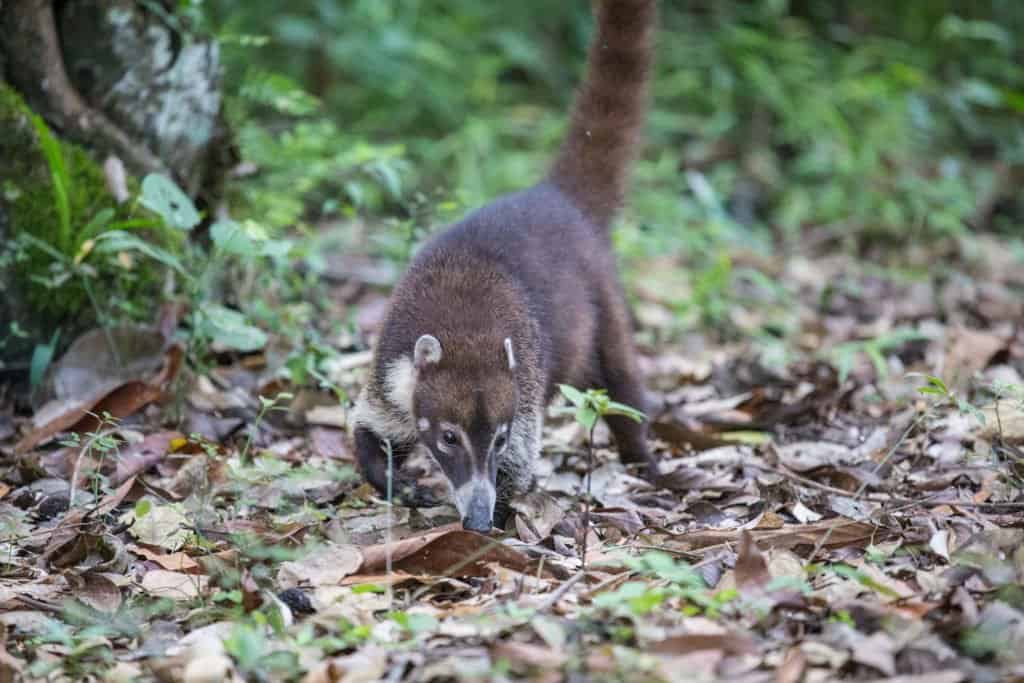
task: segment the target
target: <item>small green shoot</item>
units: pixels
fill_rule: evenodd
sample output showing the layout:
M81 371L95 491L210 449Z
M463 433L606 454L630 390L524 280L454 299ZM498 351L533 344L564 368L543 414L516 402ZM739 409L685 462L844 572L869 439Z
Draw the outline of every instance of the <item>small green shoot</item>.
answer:
M864 354L873 365L877 378L881 380L887 377L889 372L886 355L898 349L908 342L926 339L925 335L915 330L904 328L899 328L872 339L846 342L836 346L826 352L827 359L837 368L839 383L844 383L853 369L854 363L858 354Z
M986 417L980 409L968 401L960 397L952 390L946 384L941 378L919 373L909 373L905 376L909 378L919 377L925 380L926 384L917 388L918 393L937 399L936 406L948 405L956 408L960 413L972 415L982 425L986 425Z
M590 389L585 392L565 384L560 384L559 388L562 394L574 407L572 411L577 422L587 430L588 434L586 443L587 461L586 492L582 545L581 549L582 569L586 570L587 539L589 532L591 493L591 476L593 468L593 434L598 418L613 416L623 416L641 423L645 417L644 413L627 405L613 401L608 396L606 390Z

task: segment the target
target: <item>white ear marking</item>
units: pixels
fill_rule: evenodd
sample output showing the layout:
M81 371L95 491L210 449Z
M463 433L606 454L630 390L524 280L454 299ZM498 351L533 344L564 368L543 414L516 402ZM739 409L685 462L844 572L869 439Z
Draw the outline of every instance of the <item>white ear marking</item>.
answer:
M511 338L506 338L504 341L504 347L508 362L509 369L514 370L517 365Z
M416 342L414 348L414 364L417 369L423 369L426 365L438 363L441 359L442 355L442 349L439 340L435 337L428 334L423 334Z
M417 423L419 431L428 431L430 427L429 421L425 418L420 418Z

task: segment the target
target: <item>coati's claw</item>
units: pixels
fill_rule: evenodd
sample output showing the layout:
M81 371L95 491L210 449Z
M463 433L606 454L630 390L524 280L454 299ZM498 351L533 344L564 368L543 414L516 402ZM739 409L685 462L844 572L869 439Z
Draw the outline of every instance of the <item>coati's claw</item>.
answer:
M436 507L442 505L445 501L437 496L433 490L422 485L414 479L400 479L393 484L393 490L396 502L406 507L419 508Z
M498 501L495 506L493 520L493 526L498 529L504 530L511 516L513 511L507 502Z

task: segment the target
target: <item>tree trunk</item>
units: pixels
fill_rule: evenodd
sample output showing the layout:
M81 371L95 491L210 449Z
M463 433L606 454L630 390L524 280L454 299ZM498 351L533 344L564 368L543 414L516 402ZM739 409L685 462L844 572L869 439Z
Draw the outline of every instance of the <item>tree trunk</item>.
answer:
M103 161L114 156L136 177L155 171L169 176L202 204L213 207L220 197L223 177L236 159L222 111L222 70L217 42L183 31L171 0L142 3L131 0L0 0L0 223L0 371L26 368L28 354L36 343L49 340L55 324L29 319L25 291L31 284L23 277L14 277L10 254L3 251L18 234L43 235L57 217L54 202L44 194L52 191L49 170L38 144L27 109L40 115L62 142L73 142L89 151L87 155L71 145L63 146L80 195L85 192L80 183L93 184L87 191L115 203L104 186ZM90 320L69 317L56 323L64 327L64 342ZM13 321L28 332L28 339L4 344ZM25 212L25 195L38 189L49 202L37 201L33 212ZM88 221L97 204L93 201L76 221Z

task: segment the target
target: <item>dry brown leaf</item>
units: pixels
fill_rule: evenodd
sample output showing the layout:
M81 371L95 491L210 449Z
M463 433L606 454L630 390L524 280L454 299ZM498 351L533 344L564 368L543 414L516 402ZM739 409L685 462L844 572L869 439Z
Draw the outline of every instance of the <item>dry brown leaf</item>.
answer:
M1024 408L1009 401L1004 401L999 403L987 406L982 410L985 417L985 426L982 432L982 437L989 441L1000 440L1009 445L1024 446Z
M766 549L789 549L803 545L814 547L825 535L830 534L824 548L847 547L864 547L870 543L884 541L889 535L887 530L868 524L837 517L819 523L796 525L787 525L780 529L755 530L750 533L758 544ZM668 542L671 547L686 550L696 550L707 547L735 543L739 540L739 532L735 530L694 530L674 537Z
M967 678L964 672L953 670L942 670L930 672L926 674L893 676L879 679L872 679L865 683L961 683Z
M740 593L748 596L761 594L771 579L768 569L767 561L755 542L749 530L743 530L740 534L740 543L734 571L736 585Z
M729 654L750 654L756 652L757 648L753 640L746 636L736 633L690 633L671 636L662 640L648 644L644 649L656 654L675 655L683 655L703 650L714 650Z
M42 580L33 582L26 582L22 580L3 579L0 583L0 613L18 608L23 604L19 600L19 596L25 596L37 601L59 602L67 590L68 585L64 576L60 575L51 575Z
M134 476L122 482L118 488L104 497L90 514L93 517L101 517L111 512L115 509L123 502L130 492L135 482Z
M343 406L339 405L318 405L308 410L305 414L306 424L343 429L347 426L347 413Z
M12 683L23 680L22 674L26 666L26 662L10 654L0 641L0 683Z
M173 552L181 548L192 534L190 522L178 503L167 505L154 504L145 515L138 517L135 510L130 510L122 515L121 521L126 524L131 524L128 530L130 534L145 545L161 547Z
M554 498L545 491L538 490L530 493L518 500L513 502L511 506L516 511L515 524L517 533L520 539L527 543L537 544L549 536L553 527L564 517L565 513Z
M277 579L282 588L290 588L300 585L310 585L315 587L338 585L345 577L358 571L365 563L363 554L358 546L329 543L315 549L308 555L301 559L282 563L278 571Z
M857 459L852 449L844 445L820 441L802 441L774 447L775 451L781 464L789 469L799 473L807 472L828 466L855 465Z
M193 575L164 570L151 570L144 575L141 584L142 588L155 597L165 597L174 600L186 600L195 598L205 592L209 580L207 576Z
M987 367L993 357L1007 347L1008 341L1004 336L989 331L959 327L948 329L947 348L941 371L941 375L951 387L963 387L978 372Z
M70 430L82 432L94 430L99 424L94 415L110 414L122 419L161 397L166 386L177 374L183 358L183 349L177 344L169 345L160 333L147 328L123 327L104 330L92 330L75 341L65 354L54 366L49 382L52 399L36 411L29 431L15 446L15 452L21 454L50 439L60 432Z
M605 508L598 511L592 511L590 516L593 524L597 526L609 526L620 530L629 536L638 533L646 526L636 510L621 508Z
M566 651L559 651L545 645L525 643L509 639L497 642L492 646L491 651L493 657L506 659L514 665L520 665L517 669L533 669L537 668L545 670L560 669L569 660Z
M158 463L171 451L172 443L185 437L177 431L161 431L147 436L141 441L131 445L121 451L114 474L110 478L111 485L117 485L135 476L143 473L150 467Z
M485 576L489 574L487 564L494 563L513 570L525 573L535 565L526 555L486 536L464 530L454 524L391 544L390 549L393 568L412 574L455 576ZM388 549L386 544L361 548L365 560L360 568L362 572L379 571L384 568Z
M333 658L325 661L310 670L303 679L303 683L374 683L383 679L387 669L388 654L384 649L373 646L367 646L348 656Z
M892 638L883 632L879 631L867 637L859 639L851 650L852 660L870 667L890 677L895 674L895 644Z
M678 680L679 672L686 672L686 678L703 681L716 680L716 673L725 658L725 654L722 650L708 649L702 649L683 655L661 655L657 657L658 662L656 670L664 681Z
M45 563L54 563L57 558L65 558L56 566L69 566L84 557L85 551L81 543L85 535L83 529L88 512L82 508L74 508L66 512L59 523L50 533L42 559ZM72 552L77 548L79 552Z
M806 658L801 650L797 648L791 648L786 654L781 665L776 669L775 683L800 683L804 675L806 668Z
M689 428L676 421L659 420L651 423L651 431L656 437L683 451L703 451L729 445L729 442L715 435Z
M352 455L346 441L346 435L345 430L325 427L314 427L309 430L308 436L311 448L316 455L328 459L352 460Z
M119 608L122 602L122 597L120 589L110 578L94 572L90 572L78 577L80 584L76 588L75 595L81 602L102 612L113 613Z
M199 563L185 552L163 553L158 552L136 545L130 545L126 548L133 553L145 558L158 564L164 569L171 571L185 573L202 573Z

